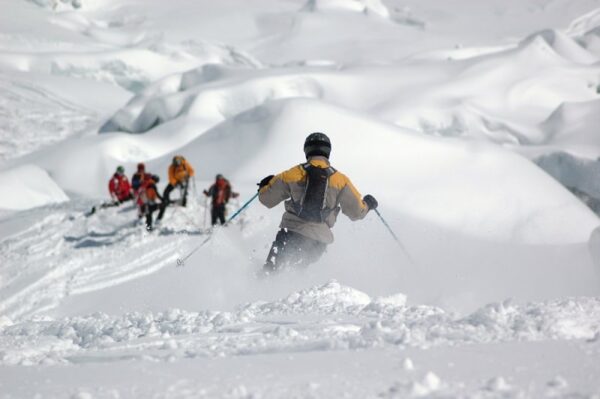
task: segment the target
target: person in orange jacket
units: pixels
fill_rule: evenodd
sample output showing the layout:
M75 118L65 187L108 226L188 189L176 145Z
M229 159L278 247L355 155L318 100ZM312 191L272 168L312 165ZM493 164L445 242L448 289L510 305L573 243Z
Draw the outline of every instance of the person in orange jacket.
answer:
M163 198L157 220L161 220L164 214L166 207L171 203L170 194L177 186L182 190L181 205L185 207L187 203L187 197L190 177L195 176L195 171L186 159L182 155L178 155L173 158L171 165L169 166L168 173L169 182L163 193L162 199Z

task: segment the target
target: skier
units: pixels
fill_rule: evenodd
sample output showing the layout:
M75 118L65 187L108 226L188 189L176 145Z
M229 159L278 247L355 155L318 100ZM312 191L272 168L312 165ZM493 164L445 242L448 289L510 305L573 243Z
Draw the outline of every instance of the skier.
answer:
M230 198L235 198L239 196L239 194L232 191L229 181L220 174L218 174L215 179L215 183L207 190L202 191L206 196L212 198L211 205L211 222L212 226L216 225L218 220L222 226L225 224L225 217L226 205Z
M327 245L333 242L332 228L340 211L354 221L364 218L369 210L377 209L378 203L373 196L367 195L363 198L346 176L332 167L329 162L331 142L325 134L317 132L309 135L305 140L304 149L307 161L275 176L271 175L266 177L259 183L259 201L267 207L272 208L285 200L285 208L280 227L267 258L263 270L267 275L288 265L297 266L305 266L318 260L326 250Z
M137 163L137 170L132 177L131 181L132 191L138 205L138 218L141 219L145 215L145 211L140 205L139 198L140 200L141 188L146 177L149 176L153 179L155 184L159 182L159 177L150 173L146 173L145 167L145 163ZM159 191L155 188L156 192Z
M163 198L157 220L161 220L164 214L166 207L171 203L170 194L175 187L179 187L182 191L181 205L185 207L187 203L187 198L189 182L190 177L194 176L195 172L192 167L183 156L178 155L173 158L172 163L169 167L168 171L169 183L165 189L162 198Z
M132 189L134 193L135 194L136 194L144 179L145 171L145 164L143 163L138 163L137 166L137 170L132 177L131 182Z
M124 173L125 171L123 166L118 166L115 173L112 177L109 182L109 191L110 195L113 200L113 206L117 206L126 201L133 199L133 196L131 190L131 186L127 178Z
M134 198L132 192L130 183L124 173L125 171L123 166L118 166L114 174L109 181L108 187L111 200L111 202L102 203L99 207L93 206L89 212L85 214L87 218L97 212L98 208L102 209L119 206L124 202Z
M158 192L156 184L159 180L159 176L144 173L143 178L138 189L137 196L138 214L146 217L146 229L151 232L153 228L153 213L159 209L159 203L157 203L157 198L162 204L163 199Z

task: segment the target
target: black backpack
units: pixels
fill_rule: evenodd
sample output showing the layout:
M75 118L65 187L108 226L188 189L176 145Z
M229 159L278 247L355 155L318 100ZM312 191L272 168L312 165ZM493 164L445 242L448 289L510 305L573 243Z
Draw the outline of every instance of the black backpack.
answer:
M320 223L324 222L332 209L326 209L326 195L329 182L329 177L337 172L333 167L321 168L314 166L309 163L306 163L300 166L306 171L306 187L302 198L300 204L294 203L296 214L300 218L310 222L316 222Z

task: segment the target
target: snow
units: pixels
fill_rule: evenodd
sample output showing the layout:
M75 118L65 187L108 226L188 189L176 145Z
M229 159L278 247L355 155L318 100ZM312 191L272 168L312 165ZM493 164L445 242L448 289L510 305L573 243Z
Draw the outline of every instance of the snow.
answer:
M327 10L340 10L357 12L367 14L373 13L374 14L384 18L389 18L390 14L386 6L380 0L354 0L350 1L336 0L310 0L303 6L302 10L311 12Z
M0 185L7 194L0 201L0 209L17 210L22 210L49 204L64 202L69 200L69 198L45 171L33 165L24 165L4 172L0 176Z
M599 263L600 211L598 117L600 85L600 9L597 1L475 0L260 0L196 1L125 0L19 0L6 3L0 17L0 397L374 397L393 398L416 397L597 397L600 393L600 274ZM207 202L201 192L222 172L241 196L228 206L230 215L256 193L256 181L303 161L302 144L308 132L324 131L333 141L332 161L362 192L377 197L381 213L402 242L401 249L374 213L355 224L341 217L334 230L335 241L316 265L266 278L257 276L276 231L282 209L268 210L254 202L234 223L207 236ZM197 170L187 208L171 207L154 233L145 231L132 203L87 212L108 200L107 181L119 164L130 177L139 161L161 177L159 189L165 188L167 168L175 154L183 154ZM183 266L176 263L194 250Z
M119 349L133 356L144 356L146 350L158 349L156 356L212 357L259 354L274 352L303 352L326 348L337 350L393 346L407 346L425 348L436 346L519 341L574 340L593 339L598 330L597 321L600 311L600 304L597 298L580 299L576 301L569 299L540 303L531 303L521 306L508 303L491 304L464 317L457 317L439 308L425 305L414 306L385 304L361 292L332 281L323 285L296 292L279 301L252 303L240 306L232 312L214 311L195 312L173 309L162 312L136 312L115 316L102 313L56 319L44 317L13 324L5 321L3 329L2 365L28 365L76 362L79 357L110 356L101 351ZM438 385L435 376L428 376L425 388ZM322 320L313 320L320 315Z

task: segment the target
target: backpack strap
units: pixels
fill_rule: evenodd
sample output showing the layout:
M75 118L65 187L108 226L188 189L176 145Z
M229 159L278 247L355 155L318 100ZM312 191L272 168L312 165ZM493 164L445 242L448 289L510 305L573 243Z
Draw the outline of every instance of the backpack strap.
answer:
M302 167L305 172L307 172L309 168L315 167L310 162L306 162L306 163L301 164L298 166ZM338 171L334 168L330 166L326 167L328 168L324 168L327 170L328 178L332 175Z

